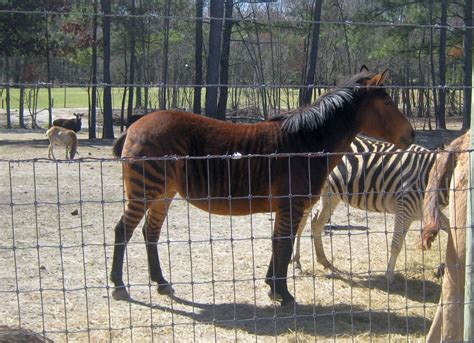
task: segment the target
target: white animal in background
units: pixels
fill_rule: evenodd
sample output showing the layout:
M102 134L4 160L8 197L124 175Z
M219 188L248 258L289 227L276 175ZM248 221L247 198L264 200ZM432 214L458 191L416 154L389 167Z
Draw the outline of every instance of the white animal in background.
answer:
M76 133L72 130L71 130L56 126L52 126L46 133L46 135L50 142L48 149L48 158L51 158L56 159L54 155L54 146L58 145L66 147L66 159L72 160L77 152L78 141Z

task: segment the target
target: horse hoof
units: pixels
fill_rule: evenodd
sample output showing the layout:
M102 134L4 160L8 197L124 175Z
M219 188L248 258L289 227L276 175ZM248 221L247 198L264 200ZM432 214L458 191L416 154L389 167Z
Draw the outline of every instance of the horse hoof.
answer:
M116 300L122 301L126 301L130 300L130 296L125 287L118 287L120 288L115 288L112 293L113 298Z
M332 269L330 270L334 269L333 265L326 259L325 259L321 261L318 260L318 263L322 265L324 269Z
M298 306L298 303L293 299L289 299L287 300L282 300L281 303L281 307L284 308L289 309L293 309L293 308Z
M391 285L393 283L395 276L395 275L394 271L390 270L389 270L385 273L386 279L388 284Z
M278 293L275 292L271 290L269 290L268 293L268 295L272 301L277 302L282 302L283 300L282 296Z
M158 285L158 293L161 295L172 295L174 294L174 290L170 283L165 283L167 284L162 284Z
M441 263L438 267L436 272L435 275L438 278L440 278L444 276L445 270L445 263Z

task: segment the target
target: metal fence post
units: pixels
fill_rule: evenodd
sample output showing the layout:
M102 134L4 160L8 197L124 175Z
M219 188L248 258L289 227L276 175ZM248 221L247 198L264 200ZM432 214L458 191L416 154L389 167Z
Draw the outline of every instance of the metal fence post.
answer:
M474 337L473 331L474 327L473 323L474 315L474 305L473 301L474 287L474 271L472 267L474 259L473 233L474 225L474 194L473 187L474 185L473 180L474 160L471 155L469 159L470 163L468 184L469 186L469 193L467 207L466 243L466 267L465 290L464 313L464 341L471 341ZM474 121L474 97L471 97L471 119L470 124L472 128ZM471 131L470 142L470 151L474 150L474 136ZM473 77L474 79L474 70L471 70Z

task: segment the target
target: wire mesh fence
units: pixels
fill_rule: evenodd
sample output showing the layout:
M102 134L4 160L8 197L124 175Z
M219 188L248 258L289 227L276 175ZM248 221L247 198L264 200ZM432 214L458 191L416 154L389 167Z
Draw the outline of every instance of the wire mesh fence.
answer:
M366 184L358 192L337 194L323 189L323 199L345 198L333 213L320 235L326 255L334 270L325 269L319 264L308 222L301 236L301 268L290 262L287 279L288 286L298 305L283 306L270 300L265 279L272 248L275 213L252 213L248 216L210 214L189 204L201 201L200 208L213 206L213 202L224 200L210 197L191 200L189 194L181 194L172 199L145 199L150 203L161 201L171 206L162 228L158 247L162 270L176 292L170 296L158 294L156 284L149 276L144 239L139 226L125 250L124 281L131 298L125 302L112 299L114 284L109 280L114 246L114 227L124 211L125 200L120 160L83 158L73 162L53 161L35 158L28 160L0 160L2 199L0 206L3 237L0 251L3 264L1 293L3 325L24 327L54 341L75 340L233 340L288 339L303 340L354 339L422 339L428 332L436 311L442 283L435 275L440 264L445 261L446 235L442 233L429 252L420 250L421 214L416 214L398 258L393 282L389 283L386 276L394 233L397 229L393 212L386 209L377 212L358 209L380 197L389 200L392 191L402 198L401 203L408 207L414 206L413 192L395 187L379 188L367 174L363 179ZM393 154L358 154L353 155L368 164L374 159L389 162ZM397 177L406 171L408 179L414 165L399 162L395 170ZM314 194L304 194L315 202L309 218L320 216L322 210ZM236 155L207 157L229 161L235 161ZM295 158L299 156L270 155L261 158ZM223 199L231 203L243 200L230 196ZM252 157L238 156L238 160L248 162ZM159 158L154 161L171 161L177 158ZM245 202L257 201L249 193ZM421 157L428 152L416 152L411 155ZM191 157L182 157L184 161L193 162ZM297 228L292 228L292 236L296 236ZM383 175L388 181L394 174ZM93 145L82 150L94 150Z
M462 114L467 128L472 86L472 3L440 1L248 1L72 1L50 0L37 2L21 1L0 5L0 127L30 128L34 131L1 131L0 136L0 246L1 340L33 337L58 341L123 341L320 340L439 340L429 332L437 315L442 283L464 277L462 257L463 233L463 184L445 182L436 189L445 216L457 221L448 234L440 233L429 251L421 250L422 204L428 176L438 152L414 148L401 155L364 143L342 160L346 163L335 168L319 198L312 192L253 195L249 184L240 185L240 194L191 196L192 182L178 195L157 199L143 191L131 202L169 206L158 243L162 272L174 289L174 295L160 295L148 267L147 247L153 246L141 220L125 250L123 282L131 299L114 300L115 285L110 278L115 247L114 228L125 211L127 182L121 161L110 158L112 140L85 140L85 130L94 139L96 130L109 139L123 130L130 116L162 109L194 111L234 122L256 123L309 104L366 63L370 71L390 69L390 81L383 87L417 130L443 126L444 118L450 131L418 132L417 142L431 149L456 138ZM298 303L283 306L269 298L268 271L273 249L277 210L252 211L256 203L279 197L291 202L306 198L311 204L305 227L290 223L291 230L282 239L296 241L285 282ZM265 159L271 176L273 159L286 160L289 164L333 155L314 151L309 154L239 154L145 158L136 163L184 163L184 170L199 159L205 187L216 181L208 171L213 162L220 161L221 177L238 161L248 166L239 175L227 175L229 184L251 174L253 159ZM78 161L47 161L44 131L56 117L72 117L74 113L84 113ZM442 296L443 308L448 312L453 304L463 304L462 289L452 285L455 296ZM450 276L443 281L436 276L443 262ZM158 181L144 172L135 184ZM453 315L452 327L460 327L463 318ZM220 215L207 212L226 203ZM250 208L248 215L237 215L240 207ZM449 160L453 168L462 158ZM287 182L299 182L294 174ZM219 44L210 38L220 36Z

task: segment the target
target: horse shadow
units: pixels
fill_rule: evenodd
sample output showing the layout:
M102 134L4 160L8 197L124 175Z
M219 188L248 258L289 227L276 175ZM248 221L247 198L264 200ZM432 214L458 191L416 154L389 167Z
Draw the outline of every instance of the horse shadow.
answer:
M358 275L352 275L347 272L335 269L327 275L327 277L342 281L354 288L367 288L380 290L390 294L403 296L412 301L415 301L423 303L438 303L440 292L441 294L441 286L439 283L428 280L413 278L406 278L402 275L397 273L392 283L388 284L387 280L384 274Z
M333 338L339 335L355 335L364 334L377 335L381 334L416 335L425 335L431 324L431 320L415 315L401 315L394 312L371 310L357 306L342 304L331 306L324 306L312 304L307 304L285 307L277 305L259 306L248 303L237 303L205 304L187 300L172 294L167 302L171 305L152 304L132 299L128 301L134 304L189 318L195 323L214 325L227 330L240 330L256 336L274 336L294 332L296 339L298 334L303 334Z

